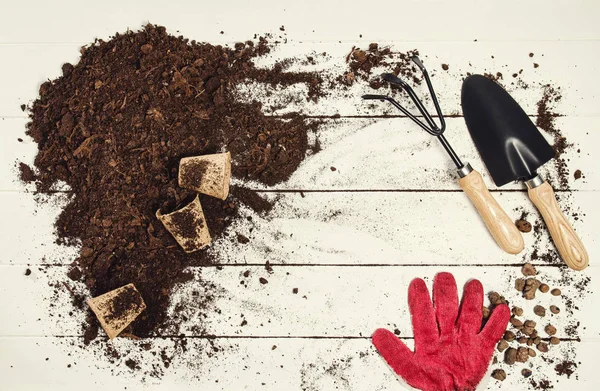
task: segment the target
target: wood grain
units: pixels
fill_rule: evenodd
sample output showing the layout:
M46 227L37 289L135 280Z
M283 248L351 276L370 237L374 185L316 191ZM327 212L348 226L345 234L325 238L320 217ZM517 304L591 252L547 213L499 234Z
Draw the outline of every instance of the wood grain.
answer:
M564 331L567 326L581 322L582 327L574 327L580 338L591 338L600 336L600 324L595 322L594 295L581 295L580 290L587 278L600 279L600 267L590 267L583 273L578 273L567 283L562 279L569 273L555 267L538 266L538 279L563 292L561 297L538 293L535 300L524 300L514 286L515 279L521 277L521 265L507 266L373 266L297 266L273 265L273 273L269 273L262 264L253 266L235 265L191 269L196 279L177 288L171 302L171 309L178 307L187 320L182 322L178 333L167 329L159 335L195 337L206 335L265 338L274 337L311 338L355 338L368 337L379 327L398 329L403 337L413 337L408 304L408 286L414 278L424 278L430 290L434 276L441 271L451 272L455 276L460 297L465 283L474 278L480 280L486 293L499 291L510 303L523 308L527 319L536 320L540 325L553 324L559 331L557 337L569 337ZM74 292L84 295L87 291L83 284L71 282L66 275L69 267L31 267L32 272L28 277L24 273L26 268L21 266L0 266L0 311L8 322L0 322L0 336L80 336L86 311L74 308L71 303L72 297L65 284ZM538 304L547 308L556 304L562 311L557 315L548 314L543 318L534 315L533 307ZM193 292L214 296L213 304L203 309L193 300L189 300ZM260 277L267 279L267 284L260 284ZM293 288L298 288L298 294L293 293ZM214 286L208 292L206 286Z
M556 197L552 188L548 182L544 182L542 185L528 189L529 196L540 212L550 232L552 238L562 259L571 269L579 271L585 269L589 263L589 257L583 244L571 226L557 202Z
M600 40L598 25L599 1L542 0L477 3L465 0L451 2L404 0L376 5L372 14L357 16L355 8L326 2L283 3L276 1L169 4L156 0L143 3L109 0L96 7L74 0L55 4L35 0L8 5L0 16L0 53L3 59L0 69L0 205L4 205L0 236L0 336L0 390L60 389L64 391L120 389L135 390L312 390L391 391L402 388L367 340L374 327L398 328L407 344L411 344L410 318L405 304L407 282L418 276L430 279L439 270L452 270L460 284L473 277L481 278L486 289L497 289L514 296L513 279L534 249L551 254L554 248L545 229L538 238L524 234L525 251L517 257L504 253L483 232L485 227L458 187L451 162L435 141L386 105L365 105L359 95L371 91L365 82L325 97L316 105L298 98L298 89L283 90L253 83L238 89L242 99L259 99L269 115L280 116L291 110L327 122L319 136L323 151L307 158L289 181L272 188L245 182L276 203L271 218L257 218L251 244L239 249L223 240L215 244L222 265L193 269L194 273L218 285L221 291L215 302L221 310L203 314L208 330L220 336L213 342L222 349L215 354L209 340L193 333L194 317L185 326L187 350L174 360L162 379L146 378L128 369L123 362L130 357L144 365L164 367L163 363L135 353L142 351L136 342L119 338L109 343L123 355L115 365L103 360L106 341L100 340L85 349L78 349L82 313L71 314L70 294L61 282L84 293L84 288L65 279L66 267L77 255L77 249L55 245L53 222L70 195L41 195L15 181L15 161L32 162L37 146L23 134L27 115L19 107L37 97L40 83L60 76L63 62L77 62L80 46L128 28L135 29L148 21L168 26L170 32L198 40L232 45L267 30L274 31L272 40L289 41L256 63L265 66L289 57L315 56L316 64L292 63L290 69L312 71L331 78L346 69L344 58L352 46L365 48L373 41L399 52L418 48L433 78L443 111L450 116L446 135L460 156L479 168L483 166L460 117L460 85L466 73L502 72L502 81L529 114L535 116L545 83L561 87L563 97L552 110L562 114L555 123L575 146L565 154L570 170L581 169L585 178L568 182L573 192L557 192L561 206L566 201L582 218L574 223L592 257L600 253L597 235L600 218L596 203L600 180L595 154L599 142L600 110L597 104ZM593 293L584 294L563 280L571 274L555 266L538 265L539 275L564 291L563 297L540 295L541 305L558 304L563 309L568 299L577 301L578 311L544 317L561 328L572 322L581 322L582 343L566 342L552 348L547 356L558 360L568 349L576 349L577 373L569 379L555 376L553 365L536 366L535 376L557 379L559 389L600 390L595 364L600 360L597 273L593 265L576 276L592 278ZM528 211L532 224L541 218L518 184L508 184L504 189L490 188L511 218ZM486 390L526 390L529 386L519 374L522 367L515 366L503 383L491 381ZM265 286L256 281L268 259L275 266ZM420 18L397 18L408 9L429 17L427 29ZM152 346L168 349L176 344L169 338L151 339ZM557 170L549 164L540 172L557 184ZM518 88L511 74L521 72L528 89ZM246 288L238 282L246 269L252 273ZM177 300L194 288L194 284L181 287ZM245 232L243 225L233 225L230 233ZM289 106L273 105L279 99L289 99ZM47 285L58 282L57 297ZM481 171L484 182L492 183L486 171ZM35 204L34 197L48 200L47 204ZM298 295L291 294L291 287L301 288ZM249 324L241 327L242 314ZM534 303L525 304L529 314ZM48 300L56 304L49 312Z
M60 384L61 391L80 391L83 383L87 390L120 390L126 386L128 391L147 391L178 390L185 391L210 390L271 390L302 391L325 390L362 391L400 391L404 389L386 364L375 351L368 339L352 340L321 339L317 340L295 339L219 339L214 342L222 350L215 353L207 340L187 339L187 350L172 362L170 369L165 369L159 358L145 360L134 352L142 349L134 342L117 338L111 345L123 355L114 365L101 358L100 346L90 346L87 350L71 348L81 343L79 338L0 338L0 352L12 352L0 355L0 367L3 371L2 385L8 390L47 390L49 385ZM600 340L592 339L576 343L579 361L576 372L578 376L560 377L559 389L597 390L600 386L596 364L600 358ZM530 364L517 364L507 369L509 376L501 383L491 380L486 390L499 390L524 391L529 389L529 382L524 382L520 372ZM154 364L165 370L165 376L159 379L148 377L142 382L142 375L128 369L123 363L128 359L134 359L146 369ZM573 344L562 344L545 356L559 363L564 348L573 347ZM175 341L156 339L151 342L153 346L170 352ZM533 373L543 376L544 364ZM404 341L412 347L410 339ZM66 351L74 351L69 357ZM31 372L35 367L35 377Z
M523 237L515 225L514 220L510 218L504 210L490 193L481 175L478 171L474 170L467 175L459 179L459 184L474 205L496 243L505 251L510 254L519 254L524 248L524 242Z
M172 8L160 1L150 0L142 10L136 2L109 0L101 7L89 7L75 0L66 0L62 4L70 13L62 15L47 2L37 2L34 8L18 3L13 4L0 19L5 27L0 38L7 43L72 43L85 44L95 37L106 39L117 31L123 31L128 27L134 29L149 21L167 26L172 34L181 34L192 39L217 43L243 41L258 33L272 31L275 38L285 38L311 42L360 40L365 43L384 40L434 42L458 41L487 43L503 40L513 42L525 40L554 41L561 40L592 40L600 37L595 25L599 7L596 1L580 1L575 4L568 0L556 0L550 3L543 0L504 0L500 8L496 2L478 4L476 8L471 1L463 0L450 3L435 1L404 0L396 3L379 3L377 9L377 17L361 18L360 27L352 22L356 14L352 7L341 7L339 3L310 0L303 3L281 3L275 0L263 0L250 8L246 2L236 0L229 4L217 2L203 4L201 8L191 6L184 12L173 12ZM428 16L426 29L419 18L405 18L401 24L397 23L398 9ZM47 28L49 15L60 17L61 23L52 23L53 29ZM203 15L211 15L201 23L197 22ZM102 16L101 22L94 19L98 15ZM450 29L449 21L456 21ZM282 24L286 32L278 30ZM335 21L330 20L332 15L336 17Z

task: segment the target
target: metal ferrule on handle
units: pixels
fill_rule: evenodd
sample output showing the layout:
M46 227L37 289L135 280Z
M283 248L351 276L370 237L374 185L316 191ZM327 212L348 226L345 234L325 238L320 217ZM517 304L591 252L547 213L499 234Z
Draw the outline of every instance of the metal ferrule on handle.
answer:
M525 182L526 185L528 189L532 189L536 188L544 183L545 181L540 175L536 175L536 176L526 181Z
M473 169L471 165L467 162L461 167L457 170L457 172L460 178L463 178L473 171Z

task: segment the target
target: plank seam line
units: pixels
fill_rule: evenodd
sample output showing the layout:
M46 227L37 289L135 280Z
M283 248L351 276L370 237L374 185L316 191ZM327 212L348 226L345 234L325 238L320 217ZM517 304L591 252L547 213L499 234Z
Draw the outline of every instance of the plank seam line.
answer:
M296 117L310 119L409 119L408 116L399 114L389 115L385 114L373 115L366 114L362 115L319 114L312 115L299 113L300 114L294 114ZM31 119L26 115L0 115L0 118L9 119ZM265 114L266 117L273 118L280 118L285 119L289 118L289 114L273 114ZM577 117L580 115L571 115L554 113L549 115L549 117L559 118L560 117ZM464 114L449 114L443 116L446 118L464 118ZM540 116L537 114L528 114L526 115L532 118L536 118ZM414 116L418 118L423 118L423 116L419 114ZM432 115L433 118L437 118L440 116ZM584 118L589 116L583 115Z
M516 44L525 43L553 43L557 44L568 43L592 43L599 42L600 38L585 37L571 38L528 38L523 40L515 38L513 39L478 39L474 42L472 38L467 38L452 40L436 40L432 39L428 40L378 40L375 38L369 40L352 38L340 40L338 39L295 39L288 37L287 45L321 44L326 45L353 44L363 44L367 45L375 40L381 45L392 45L396 43L407 44L471 44L475 46L484 43L512 43ZM77 45L78 47L91 44L89 41L7 41L0 42L0 46L66 46ZM233 45L240 41L232 40L213 39L210 43L219 44L228 44ZM170 34L174 32L169 30Z
M462 189L260 189L246 188L246 189L260 193L346 193L463 193ZM0 191L0 193L24 193L36 195L41 194L70 194L74 191L68 190L42 191L29 191L26 189L6 189ZM577 193L596 192L599 190L591 189L559 189L555 188L554 193ZM524 193L528 190L524 188L522 189L488 189L492 193Z
M311 189L307 190L297 189L248 189L250 190L262 193L359 193L364 192L379 193L383 193L387 192L392 193L461 193L464 191L460 189ZM489 189L490 192L504 193L505 192L513 192L522 193L527 192L527 188L521 189ZM579 192L596 191L594 190L560 189L554 189L555 192L568 193L575 192Z
M372 336L306 336L308 335L300 336L252 336L230 335L205 335L197 336L175 335L160 335L162 336L140 337L141 340L154 339L163 339L167 338L172 339L204 339L208 340L225 339L293 339L334 340L370 340ZM0 336L0 338L79 338L83 338L83 335L44 335L36 336L17 335L13 336ZM562 342L582 342L581 338L577 337L578 338L558 338ZM405 340L414 340L414 337L396 336L400 339ZM109 339L105 336L97 338L103 340L107 340ZM550 338L542 338L543 341L550 341Z
M421 264L415 263L390 263L386 264L382 263L351 264L339 263L324 263L320 264L300 263L268 263L273 267L516 267L520 268L526 263L499 263L493 264L471 263L456 264L450 263L425 263ZM237 264L219 264L197 265L190 265L189 268L214 268L237 267L264 267L266 263L239 263ZM38 267L42 268L61 267L70 267L71 264L52 263L38 264L28 263L30 264L10 264L0 265L0 267ZM554 267L567 269L568 267L564 264L531 263L535 267ZM165 248L148 250L149 251L157 251Z

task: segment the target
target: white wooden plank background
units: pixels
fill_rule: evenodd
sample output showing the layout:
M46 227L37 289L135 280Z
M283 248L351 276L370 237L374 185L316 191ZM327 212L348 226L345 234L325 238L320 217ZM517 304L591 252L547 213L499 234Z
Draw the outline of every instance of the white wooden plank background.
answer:
M172 363L172 367L195 360L199 364L189 369L185 367L177 372L169 371L160 381L148 377L143 384L144 390L196 390L200 389L251 390L271 389L276 390L295 390L301 387L307 390L341 390L350 389L379 391L388 390L404 390L376 353L367 339L291 339L283 338L261 339L224 339L218 340L224 345L236 345L236 350L230 354L217 354L212 360L204 357L203 352L209 347L206 340L190 339L188 352ZM65 356L64 347L80 341L75 338L63 338L57 343L47 338L28 337L24 338L0 338L0 349L14 353L8 357L0 355L0 365L8 370L4 370L6 390L23 389L24 382L31 389L49 389L49 384L66 391L78 391L84 384L87 389L133 389L130 370L122 364L125 358L117 361L121 366L99 363L100 369L90 368L85 360L96 360L93 355L79 352L76 356ZM597 366L589 364L578 367L579 380L572 376L570 380L565 377L556 385L555 390L585 389L596 390L598 385L593 380L597 373ZM513 374L501 384L491 379L488 389L518 390L528 388L519 372L527 365L517 365ZM596 363L600 358L600 340L592 340L580 346L578 357L582 362ZM130 341L120 340L116 347L124 349L132 345ZM159 346L172 345L171 341L158 340L152 343ZM35 376L23 377L32 367L36 368ZM97 374L101 371L114 374L99 379ZM549 353L550 357L558 358L559 354Z
M303 198L299 193L267 194L279 200L267 219L252 213L255 229L251 232L242 222L231 227L231 232L238 232L252 238L252 246L241 246L226 239L216 242L213 248L225 264L263 263L268 259L271 263L297 264L521 264L533 252L535 239L532 233L524 235L526 250L517 256L506 254L498 248L465 195L461 192L441 193L436 192L356 193L306 193ZM51 198L56 200L47 205L37 205L31 193L2 192L0 199L8 205L15 205L9 214L17 222L0 237L0 243L6 250L0 258L0 265L36 264L46 255L45 264L69 264L75 251L54 244L52 222L66 201L62 195ZM572 221L590 253L598 251L597 229L586 222L598 220L597 192L573 192L571 203L586 214L584 221ZM510 212L516 206L532 213L531 223L540 218L525 194L520 192L496 193L496 195L512 217L518 218L522 212ZM544 231L540 239L542 249L549 246L549 235ZM356 246L348 247L348 243L356 243Z
M221 270L215 267L194 269L204 279L216 285L215 311L209 308L209 317L205 320L206 333L223 336L367 337L378 327L387 327L400 330L401 336L412 337L411 322L401 322L408 317L406 288L412 279L422 276L430 281L436 272L447 270L455 274L460 287L476 274L485 287L501 286L503 295L513 304L523 308L530 318L543 323L550 322L560 330L578 320L588 327L579 331L578 336L584 338L599 338L600 328L593 324L594 317L593 304L590 297L581 297L574 318L566 311L563 298L540 294L534 301L524 300L513 287L515 279L520 276L520 267L510 267L505 273L505 267L493 266L485 268L474 266L421 266L407 267L395 265L384 267L355 266L274 266L273 273L269 273L261 266L226 267ZM5 267L0 280L5 301L3 311L13 321L0 325L0 335L24 337L49 336L79 336L84 313L74 309L69 304L71 297L65 286L58 286L59 295L47 287L65 274L64 268L31 267L31 276L24 276L24 267ZM196 303L188 301L192 291L204 291L199 283L191 283L179 288L173 301L181 304L183 311L193 313L189 322L184 322L180 333L187 336L201 336L193 327L198 321ZM561 282L562 273L555 267L541 267L540 278L553 287L559 287L566 297L578 296L578 289L574 286ZM562 313L541 319L532 313L535 303L548 307L553 304L562 308ZM47 303L40 302L40 298L46 298L57 306L48 313L42 313ZM587 274L594 279L599 277L600 268L592 266ZM18 292L7 289L12 281L19 281L22 289ZM18 309L9 304L22 297ZM259 282L259 277L265 278L270 282L264 285ZM245 271L251 272L247 279L242 275ZM72 289L84 292L77 284ZM291 293L293 288L299 288L298 294ZM569 338L564 333L558 337ZM241 326L242 320L249 324Z
M122 362L132 356L150 368L159 362L137 353L136 343L121 338L111 343L124 357L114 365L98 358L97 352L107 345L102 338L86 350L79 349L81 314L71 308L64 288L54 297L47 284L61 280L76 251L54 245L52 224L67 199L65 194L53 195L49 204L36 205L32 187L23 187L16 179L15 162L32 162L37 146L23 135L26 118L19 106L34 99L42 81L59 76L62 62L77 62L79 46L128 28L136 29L148 20L193 39L230 44L267 31L290 41L259 62L266 65L285 57L325 52L310 69L329 75L344 68L344 57L353 45L365 47L372 41L403 51L418 48L431 72L445 113L460 115L460 82L467 72L503 72L507 87L533 117L545 83L561 86L563 98L555 110L567 116L557 118L557 125L575 146L564 155L571 171L582 169L586 178L568 181L574 193L559 193L562 203L585 216L573 223L590 253L592 267L575 278L592 277L591 293L582 297L577 310L551 317L552 322L561 327L580 321L579 342L564 342L549 354L558 357L571 347L577 349L578 379L561 377L556 389L596 390L600 385L594 371L599 358L600 326L593 306L598 294L598 269L594 264L600 251L597 236L600 220L596 203L600 182L594 151L600 146L598 101L599 3L593 0L567 1L407 1L355 4L336 2L215 2L107 1L93 5L71 0L54 3L38 1L6 4L0 17L0 204L5 207L0 233L0 390L87 389L326 390L396 390L402 388L368 342L368 336L377 327L397 328L404 339L413 336L405 299L408 282L417 276L431 280L437 271L452 270L461 286L468 278L479 277L487 290L500 290L517 303L519 299L511 286L534 246L533 234L525 235L526 251L518 256L505 255L497 248L457 184L452 165L436 142L404 118L373 118L397 113L382 105L368 106L358 98L370 89L362 84L320 100L319 104L293 103L286 108L312 116L343 116L329 121L320 138L323 151L306 159L289 181L269 189L251 182L276 204L268 219L253 216L257 225L247 246L240 247L223 240L213 246L224 266L193 269L220 288L215 311L204 321L208 331L218 336L214 343L225 348L210 359L208 341L194 334L191 320L183 329L189 350L176 359L160 380L133 374ZM466 131L462 117L448 119L448 138L462 158L481 171L494 194L513 218L529 210L531 222L540 218L517 183L495 189ZM562 281L561 270L552 266L539 266L541 275L572 298L580 294ZM487 389L527 390L527 385L514 368L504 383L490 382ZM521 69L529 90L511 88L511 74ZM252 86L239 91L251 99L265 87ZM173 340L151 339L151 344L173 350ZM556 183L556 171L550 163L540 171ZM543 249L553 248L545 232L536 244ZM186 284L175 297L177 302L195 287ZM542 365L533 371L552 377L553 368ZM540 295L543 306L564 300ZM288 98L294 90L277 91L275 98ZM251 271L247 286L239 285L245 270ZM275 266L271 275L262 266L267 259ZM48 311L48 299L56 301L53 313ZM258 283L259 275L269 279L267 286ZM234 226L231 231L243 232L248 227ZM450 65L449 71L441 71L442 62ZM33 274L23 275L28 266ZM528 311L533 303L522 304Z

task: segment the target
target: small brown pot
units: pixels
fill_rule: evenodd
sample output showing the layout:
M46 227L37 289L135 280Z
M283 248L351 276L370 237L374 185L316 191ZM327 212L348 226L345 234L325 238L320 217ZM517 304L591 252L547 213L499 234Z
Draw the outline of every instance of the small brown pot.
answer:
M185 252L189 253L200 250L210 244L211 238L206 221L198 196L196 196L194 200L184 207L169 214L162 214L160 210L156 210L156 217L162 222L165 227L172 235Z
M223 200L228 197L231 173L231 163L230 152L223 153L191 157L184 158L180 160L178 179L179 186L193 190L197 192L218 198Z
M110 339L114 338L139 316L146 306L139 292L132 283L129 284L88 300L87 303L98 319L100 324Z

